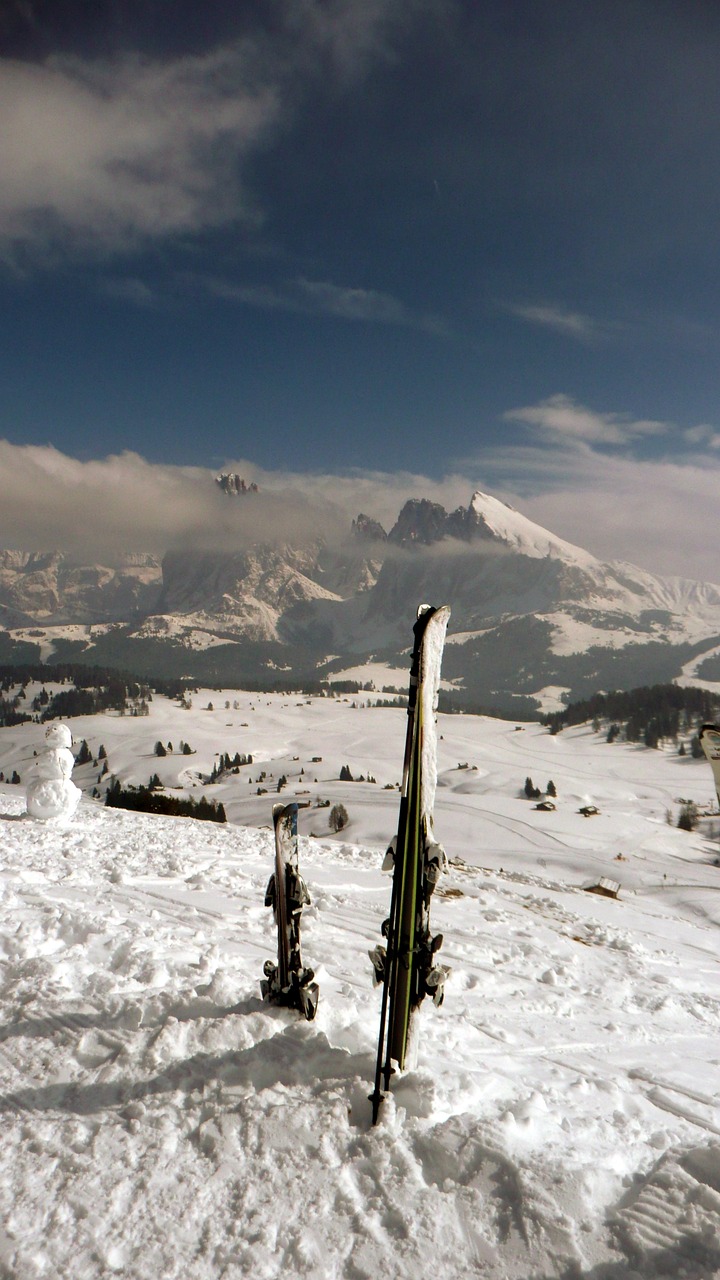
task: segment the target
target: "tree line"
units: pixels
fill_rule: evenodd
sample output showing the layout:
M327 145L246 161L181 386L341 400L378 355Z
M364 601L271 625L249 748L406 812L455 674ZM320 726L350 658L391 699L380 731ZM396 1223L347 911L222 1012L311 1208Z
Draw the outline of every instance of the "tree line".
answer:
M203 795L197 801L193 798L184 799L159 793L153 788L141 786L125 788L116 780L106 793L105 806L170 816L185 816L201 820L227 823L227 818L223 804L207 800Z
M622 733L627 742L641 742L650 747L658 747L663 740L676 741L682 733L693 733L704 723L712 722L720 712L720 696L708 690L692 686L684 687L673 684L658 684L629 690L595 694L590 698L571 703L561 711L549 713L541 719L554 735L569 726L590 722L598 729L603 722L609 723L608 740L612 741Z

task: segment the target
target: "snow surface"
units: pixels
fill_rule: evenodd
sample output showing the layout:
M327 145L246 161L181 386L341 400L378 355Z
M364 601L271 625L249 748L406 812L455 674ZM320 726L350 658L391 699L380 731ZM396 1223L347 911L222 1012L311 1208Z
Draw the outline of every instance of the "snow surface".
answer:
M79 623L75 624L37 625L10 629L8 633L13 641L26 642L39 645L41 662L52 662L56 654L57 642L66 641L91 643L101 636L118 627L118 623L100 623L86 624Z
M109 810L85 797L71 825L59 830L25 817L24 788L0 785L0 1095L4 1137L0 1159L0 1276L17 1278L221 1280L280 1277L465 1280L633 1280L681 1276L704 1280L720 1274L720 871L711 818L693 835L665 824L681 796L705 804L714 793L706 762L606 741L585 726L553 737L539 727L468 716L440 716L435 830L454 862L432 900L433 924L445 937L440 959L453 967L442 1009L422 1006L418 1069L396 1080L373 1130L369 1104L380 1008L367 957L388 911L390 883L378 870L397 815L398 790L383 790L400 777L406 718L404 710L213 691L197 693L191 712L155 697L147 719L107 715L69 720L75 740L105 745L112 771L144 782L153 771L191 795L220 751L252 751L255 762L202 791L225 803L233 821L227 826ZM260 1001L263 962L274 955L275 928L263 898L273 859L270 819L275 790L256 795L261 771L289 779L282 798L302 797L300 865L314 900L303 916L303 958L316 969L321 999L315 1023ZM0 769L26 771L42 741L41 725L0 730ZM557 812L540 814L520 795L526 775L558 787ZM345 802L351 824L333 838L316 797ZM617 901L584 891L602 876L620 881ZM378 784L337 782L343 762L356 776L370 767ZM89 764L73 772L87 794L99 771ZM168 758L151 754L157 739L176 743ZM587 801L601 810L588 820L576 812ZM197 754L177 754L180 736Z
M682 686L693 686L707 689L713 692L717 691L717 682L702 679L698 674L698 670L708 659L718 657L720 653L720 646L713 646L695 657L682 668L681 675L677 678L676 683Z

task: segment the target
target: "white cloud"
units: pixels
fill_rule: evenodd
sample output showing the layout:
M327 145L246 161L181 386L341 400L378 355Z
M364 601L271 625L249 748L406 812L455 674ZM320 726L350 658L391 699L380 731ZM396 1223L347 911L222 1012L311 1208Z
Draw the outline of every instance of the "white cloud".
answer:
M676 575L720 584L720 550L710 533L717 522L717 495L720 488L720 459L715 442L718 434L705 427L699 429L694 441L705 448L687 449L688 437L694 437L695 429L675 437L676 451L654 460L599 449L607 439L578 441L571 436L554 438L552 450L542 441L519 447L489 449L482 454L482 465L494 492L550 531L592 552L601 559L629 561L664 576Z
M426 12L441 11L452 0L408 0L400 13L392 0L277 0L272 38L265 32L199 55L160 60L128 55L100 62L59 55L37 63L0 58L0 244L7 252L29 246L36 251L70 243L85 250L121 251L144 241L200 231L232 222L260 218L256 200L245 182L244 161L291 121L310 82L321 77L342 90L357 80L374 60L387 59L402 29Z
M611 334L611 327L603 324L584 314L568 310L559 304L508 304L504 309L521 320L541 327L548 328L565 336L587 344L592 344L606 339Z
M638 437L662 434L670 429L671 424L653 420L635 419L628 415L596 412L576 403L571 397L563 394L556 394L534 405L508 410L503 416L504 420L537 427L543 435L554 441L569 444L574 441L578 444L623 445Z
M330 68L336 77L346 82L356 81L365 71L368 64L379 60L392 61L394 40L400 30L424 11L441 11L447 7L447 0L411 0L399 7L394 0L290 0L286 7L286 20L289 33L304 51L303 58L306 63L316 63L320 57L325 72Z
M439 319L414 313L399 300L383 292L355 287L342 287L326 281L313 281L301 279L296 283L313 309L324 313L351 320L360 320L431 329L434 333L443 331L444 327Z
M364 470L355 469L341 474L321 473L265 472L253 468L254 476L264 488L293 488L304 496L311 505L319 509L330 500L337 509L343 511L348 522L362 512L378 520L388 531L395 522L402 505L410 498L424 497L443 506L450 511L461 505L467 506L474 488L481 487L459 473L449 474L439 480L417 473L406 471L391 473L368 469ZM241 471L248 464L232 463L232 468Z
M164 63L127 58L113 62L89 64L76 59L51 59L41 66L6 60L0 66L0 238L6 242L51 241L59 231L96 247L123 248L139 239L198 230L253 211L242 190L239 162L266 134L277 118L279 106L275 87L257 81L249 54L242 46Z
M635 563L663 576L679 576L720 584L720 551L709 533L716 523L720 467L716 458L700 464L590 458L585 476L576 475L564 486L516 499L526 514L570 541L587 548L602 560L621 560Z
M340 286L328 281L314 281L303 278L272 284L245 285L215 277L192 275L187 272L183 278L189 286L201 287L214 296L267 310L282 310L308 315L329 315L350 321L386 324L417 329L443 336L447 335L447 326L441 318L427 313L415 312L400 300L382 291L349 286Z
M691 445L700 445L715 450L720 449L720 434L717 429L708 424L702 424L692 428L687 429L683 434L686 441Z

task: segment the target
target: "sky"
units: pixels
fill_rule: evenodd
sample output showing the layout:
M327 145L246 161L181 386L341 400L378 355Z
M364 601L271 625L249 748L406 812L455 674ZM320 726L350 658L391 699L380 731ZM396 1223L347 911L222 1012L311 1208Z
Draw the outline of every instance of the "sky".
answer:
M658 572L720 581L720 553L709 541L720 480L720 256L716 247L720 193L720 6L709 0L353 0L93 0L3 0L0 4L0 364L0 539L7 546L32 535L6 514L41 490L70 509L68 477L96 478L93 519L102 521L103 493L136 472L172 487L196 472L237 467L269 488L293 486L303 495L330 495L387 521L412 491L455 506L479 487L503 497L558 534L604 557L632 560ZM70 537L72 522L59 516L34 531Z

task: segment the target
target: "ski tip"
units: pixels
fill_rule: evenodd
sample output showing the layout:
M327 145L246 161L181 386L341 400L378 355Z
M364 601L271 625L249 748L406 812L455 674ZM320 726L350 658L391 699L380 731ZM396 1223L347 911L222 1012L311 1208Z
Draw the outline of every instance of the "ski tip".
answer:
M417 609L417 619L424 617L429 614L434 615L438 613L450 614L451 610L450 606L446 604L438 606L433 606L426 603L421 603Z
M307 806L300 806L297 802L293 801L288 803L277 803L273 804L272 811L273 819L276 820L282 816L298 810L298 808Z

